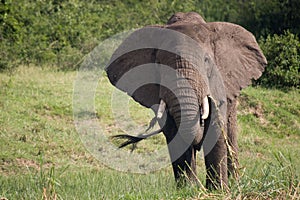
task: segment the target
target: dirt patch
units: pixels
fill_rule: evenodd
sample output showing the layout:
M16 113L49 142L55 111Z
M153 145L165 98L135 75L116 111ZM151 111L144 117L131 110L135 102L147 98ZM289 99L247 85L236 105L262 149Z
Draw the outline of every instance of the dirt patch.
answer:
M264 111L263 107L261 103L259 103L254 107L250 107L249 109L249 113L253 114L255 117L259 119L261 124L264 125L268 124L268 121L265 119L264 115Z
M238 100L238 113L242 115L252 114L254 116L259 119L260 123L263 125L267 125L268 123L264 115L264 109L262 103L251 99L247 96L240 96Z
M28 168L32 168L38 170L40 169L40 167L35 161L22 158L16 158L16 165L19 166L24 166Z
M27 170L23 170L25 169L32 169L35 171L41 170L40 169L41 165L37 162L33 160L24 158L18 158L14 159L2 160L0 163L0 173L4 175L9 175L14 174L20 172L25 173L23 172ZM54 164L50 163L44 163L43 166L43 168L47 169L51 167Z

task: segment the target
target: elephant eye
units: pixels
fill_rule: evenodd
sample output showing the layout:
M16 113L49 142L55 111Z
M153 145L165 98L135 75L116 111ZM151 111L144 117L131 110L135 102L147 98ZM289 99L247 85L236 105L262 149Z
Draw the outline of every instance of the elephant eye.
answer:
M179 16L173 16L170 21L170 24L174 23L181 20L181 17Z
M210 60L208 56L205 56L204 61L205 63L209 63Z
M209 55L205 55L204 58L204 64L206 68L207 72L207 73L208 78L210 78L212 73L212 69L211 66L212 62L210 56Z

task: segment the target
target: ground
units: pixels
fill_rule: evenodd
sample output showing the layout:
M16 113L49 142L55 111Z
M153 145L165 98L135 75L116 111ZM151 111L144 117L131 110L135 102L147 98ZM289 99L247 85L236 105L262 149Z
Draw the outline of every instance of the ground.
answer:
M170 164L165 168L152 173L142 174L124 173L110 168L95 158L82 143L74 125L72 103L74 81L78 72L70 72L56 71L50 68L43 69L35 66L27 67L23 66L12 72L0 72L0 197L11 199L225 199L300 199L299 171L300 139L300 89L281 90L258 87L249 87L243 91L239 100L238 115L239 131L240 161L241 165L239 181L230 181L230 192L222 191L208 192L200 186L190 186L180 189L176 189ZM112 135L122 132L117 126L111 111L111 97L113 89L104 74L99 83L95 97L95 115L98 123L104 128L107 135ZM151 117L151 113L130 99L129 106L129 113L136 125L142 129L146 128ZM166 145L162 135L149 139L138 144L137 153L154 152ZM204 184L205 176L203 164L203 160L199 155L198 160L199 181ZM129 127L134 133L137 127Z

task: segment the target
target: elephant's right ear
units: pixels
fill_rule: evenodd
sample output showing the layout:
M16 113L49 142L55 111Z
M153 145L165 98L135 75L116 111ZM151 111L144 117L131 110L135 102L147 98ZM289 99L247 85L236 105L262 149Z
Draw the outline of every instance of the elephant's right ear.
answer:
M258 45L254 36L249 32L245 29L238 25L233 24L224 22L211 22L207 24L212 32L211 36L211 44L215 62L223 78L224 83L227 91L227 97L231 99L239 95L240 90L244 88L250 84L252 79L258 79L261 75L267 63L266 59Z
M155 104L159 104L159 85L154 83L159 83L159 76L156 69L155 64L155 54L156 50L153 46L153 42L151 37L149 37L149 33L151 36L151 27L150 27L137 30L127 37L114 53L111 58L110 62L106 68L107 75L111 83L119 89L125 92L142 105L149 108Z

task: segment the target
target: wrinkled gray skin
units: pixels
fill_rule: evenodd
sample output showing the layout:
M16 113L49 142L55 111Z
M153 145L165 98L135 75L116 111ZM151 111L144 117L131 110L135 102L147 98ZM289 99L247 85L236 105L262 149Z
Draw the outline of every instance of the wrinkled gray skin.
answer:
M229 173L236 177L234 169L238 167L237 123L236 115L237 103L237 97L241 89L249 85L252 79L256 79L260 77L267 62L253 35L238 25L222 22L216 22L206 23L201 16L193 12L187 13L175 13L164 26L157 26L158 28L175 30L189 36L197 42L205 53L205 57L197 58L199 62L195 65L178 56L160 49L141 49L124 55L110 63L106 70L111 83L120 89L128 92L128 90L117 83L124 73L137 66L147 63L160 63L171 67L190 82L191 87L182 86L179 79L171 81L176 82L177 88L172 92L163 86L155 84L143 86L130 95L138 102L144 106L157 111L157 107L152 107L163 99L166 103L168 109L163 118L166 122L158 121L166 138L172 163L175 178L180 184L185 171L191 181L196 179L196 152L203 146L205 157L205 163L207 171L206 188L222 188L227 186ZM180 144L185 144L184 134L190 135L194 140L179 158L175 156L177 147L169 144L178 133L181 124L188 123L181 132L182 140ZM210 114L201 126L201 100L209 94ZM158 71L161 84L165 81L166 74ZM174 48L180 48L179 44L174 41ZM215 145L211 148L210 144L213 140ZM204 71L202 66L209 66ZM186 50L193 52L192 48Z

